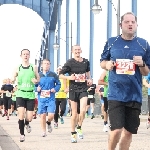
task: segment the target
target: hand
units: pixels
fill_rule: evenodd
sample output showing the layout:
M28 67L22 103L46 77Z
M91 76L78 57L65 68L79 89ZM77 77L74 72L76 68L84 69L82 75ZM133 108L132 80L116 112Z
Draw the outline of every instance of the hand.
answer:
M147 84L146 87L149 88L150 88L150 84Z
M91 91L93 89L89 88L88 91Z
M106 64L106 69L109 70L113 70L113 67L116 66L116 63L112 61L108 61Z
M136 65L141 66L143 66L143 63L142 56L133 56L133 61Z
M37 88L37 91L40 92L41 90L40 84Z
M31 80L35 85L37 83L37 79L33 78Z
M66 93L70 92L69 91L69 88L67 88L63 91Z
M88 87L90 84L91 86L93 82L92 79L87 79L87 83Z
M68 76L68 79L71 80L75 80L76 79L75 74L70 75L72 76Z
M50 92L55 93L56 92L54 88L53 87L50 91Z

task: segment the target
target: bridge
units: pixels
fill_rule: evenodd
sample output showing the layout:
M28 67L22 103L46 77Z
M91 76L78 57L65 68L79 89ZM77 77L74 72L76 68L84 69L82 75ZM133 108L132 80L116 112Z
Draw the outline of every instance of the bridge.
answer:
M54 49L57 49L57 65L59 65L60 61L60 46L59 48L61 36L60 35L61 29L60 27L62 23L61 20L62 19L61 12L61 7L63 2L67 3L66 4L66 20L65 24L66 28L66 40L65 38L66 45L65 56L67 61L71 56L70 51L72 44L69 40L70 33L69 28L73 27L70 23L70 13L69 15L70 8L70 4L71 0L64 0L66 1L60 0L0 0L0 4L2 5L9 4L18 4L26 7L31 9L37 13L44 20L45 24L43 31L43 35L41 47L40 54L39 58L36 60L36 64L38 64L40 71L40 67L41 61L45 58L47 58L51 60L52 64L51 69L54 70L54 58L55 60L54 53ZM100 4L98 4L98 0L88 0L90 1L90 5L89 9L90 13L90 34L89 57L91 68L91 74L93 77L93 58L94 28L94 15L91 9L94 5L95 8L99 8ZM111 36L112 30L112 12L114 8L116 12L117 10L117 16L119 22L120 14L120 0L117 0L118 4L117 9L115 8L113 3L112 0L107 0L107 39ZM76 0L77 7L76 8L77 19L76 22L77 27L76 32L77 37L76 38L76 44L80 44L80 10L82 9L80 5L80 0ZM136 16L137 14L137 0L131 0L132 6L132 11ZM118 34L120 34L118 29L117 35Z

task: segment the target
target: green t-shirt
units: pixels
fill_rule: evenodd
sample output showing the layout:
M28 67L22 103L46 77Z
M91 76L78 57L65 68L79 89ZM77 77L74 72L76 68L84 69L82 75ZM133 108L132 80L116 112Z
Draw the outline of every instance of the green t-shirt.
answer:
M35 74L34 72L33 65L29 64L31 65L28 67L22 67L22 64L19 68L17 80L18 81L17 86L18 84L18 90L16 92L16 97L20 97L24 98L33 99L31 100L35 99L34 86L34 85L31 80L34 78L35 78Z
M108 85L104 85L104 92L103 96L106 97L107 97L108 93ZM104 82L108 83L109 70L108 72L107 70L106 75L104 79Z
M16 92L15 90L14 95L12 95L12 101L16 101Z

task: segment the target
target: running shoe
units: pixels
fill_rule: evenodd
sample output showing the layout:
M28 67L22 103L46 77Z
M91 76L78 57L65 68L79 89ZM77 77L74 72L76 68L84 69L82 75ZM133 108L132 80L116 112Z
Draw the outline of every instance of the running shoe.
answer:
M67 113L67 116L70 117L71 116L70 113Z
M7 120L9 120L9 116L7 116Z
M95 118L94 114L93 116L92 114L91 119Z
M104 115L101 115L101 119L104 119Z
M46 132L43 132L41 136L44 137L48 136L47 135Z
M54 128L57 129L58 129L58 123L54 122Z
M88 118L88 114L86 112L85 117L86 118Z
M32 132L30 131L32 130L30 125L28 124L29 125L25 125L25 127L28 133Z
M60 117L60 120L61 124L64 124L64 121L63 117Z
M36 119L37 118L35 113L33 116L33 119Z
M150 128L150 121L148 120L147 119L146 126L147 129Z
M20 142L24 142L25 140L25 135L21 135L20 138Z
M108 124L106 124L105 126L104 124L103 131L104 132L108 132L109 128L108 130Z
M79 139L83 139L83 136L82 129L77 129L76 132L77 130L77 134Z
M71 137L71 143L77 143L77 135L76 134L72 134Z
M47 129L50 134L52 132L52 128L51 123L49 126L47 123Z

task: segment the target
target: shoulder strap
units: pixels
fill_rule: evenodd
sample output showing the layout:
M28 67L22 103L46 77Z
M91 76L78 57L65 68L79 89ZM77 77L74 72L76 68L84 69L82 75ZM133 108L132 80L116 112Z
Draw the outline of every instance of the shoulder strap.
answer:
M20 70L20 69L22 66L21 64L19 67L19 72Z
M33 65L31 63L30 66L32 70L33 72L34 70Z

